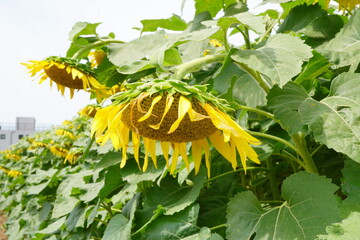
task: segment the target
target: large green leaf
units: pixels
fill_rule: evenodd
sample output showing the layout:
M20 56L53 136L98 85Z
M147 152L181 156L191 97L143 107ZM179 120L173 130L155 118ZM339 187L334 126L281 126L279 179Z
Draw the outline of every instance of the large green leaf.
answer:
M82 22L78 22L74 24L70 33L69 34L69 40L72 41L76 40L76 38L82 35L90 35L94 36L97 34L96 29L101 23L94 23Z
M232 240L252 239L256 240L260 239L264 240L269 239L283 240L294 239L313 239L319 234L325 233L325 227L330 224L340 220L339 212L338 199L334 194L337 189L336 185L332 184L330 179L305 172L300 172L289 177L283 182L282 189L282 195L285 201L282 205L267 211L262 208L259 202L253 193L249 191L237 194L228 204L228 220L227 239Z
M162 205L166 215L171 215L182 210L193 203L199 195L201 189L202 189L205 178L205 172L203 168L193 179L193 185L191 186L187 185L181 186L177 183L176 179L171 176L167 176L166 178L162 179L160 186L155 186L146 190L144 193L144 208L152 209L156 209L158 205Z
M352 161L345 161L345 166L343 170L342 169L343 176L343 180L342 178L343 183L341 187L342 187L342 192L348 197L342 202L341 206L342 214L346 218L350 213L355 211L360 212L360 181L359 177L360 169L360 164L356 162Z
M186 30L187 26L186 22L176 15L174 15L170 18L166 19L147 19L139 21L141 22L143 26L141 30L143 32L154 32L158 30L158 28L166 29L176 31L181 31Z
M328 226L326 229L327 235L319 235L317 239L318 240L359 240L360 238L360 230L359 226L360 218L360 213L358 212L353 212L349 217L345 219L340 223L333 224L332 226Z
M291 135L305 130L303 128L305 124L302 120L299 111L300 106L302 105L305 100L310 98L307 93L305 89L298 85L292 82L288 82L281 90L277 85L272 88L267 97L268 101L268 106L274 113L275 118L279 120L284 128Z
M118 214L112 217L105 230L102 240L130 240L131 238L131 230L135 212L137 206L138 198L134 198L131 202L130 206L128 206L128 218L121 214Z
M278 32L282 33L285 32L290 31L299 32L297 31L303 32L306 26L313 22L316 18L327 13L318 5L313 5L309 6L305 5L301 5L292 9L288 15L286 17L283 22L279 27Z
M223 238L219 235L215 233L216 234L211 233L210 229L205 227L204 227L200 229L200 232L190 236L183 238L180 239L183 240L223 240Z
M232 58L236 61L242 63L266 76L270 86L277 84L281 87L291 80L291 78L301 72L302 63L312 56L311 48L303 43L303 41L290 35L278 34L270 37L264 46L255 50L239 50L232 55Z
M354 65L356 68L360 60L360 12L358 9L352 16L349 21L345 25L341 31L336 35L336 37L327 43L322 45L318 50L326 56L329 60L331 62L337 66L335 67L340 67L350 65Z
M124 185L124 181L122 179L121 170L119 166L113 166L112 168L111 166L105 176L105 182L103 187L100 191L99 194L99 198L102 200L110 194L117 189L121 187L121 185Z
M196 227L196 223L199 211L199 204L194 204L189 206L181 211L170 216L166 215L159 216L156 220L150 223L143 234L141 239L153 240L164 239L164 240L181 239L197 232L199 227Z
M215 17L218 12L222 9L223 5L223 0L195 0L195 4L196 14L198 14L207 11L211 14L212 17Z
M335 78L332 83L329 96L319 102L313 99L308 99L300 106L299 111L301 117L305 124L308 124L314 135L316 141L320 142L337 151L346 154L355 161L360 162L360 87L358 83L360 79L360 74L344 73Z

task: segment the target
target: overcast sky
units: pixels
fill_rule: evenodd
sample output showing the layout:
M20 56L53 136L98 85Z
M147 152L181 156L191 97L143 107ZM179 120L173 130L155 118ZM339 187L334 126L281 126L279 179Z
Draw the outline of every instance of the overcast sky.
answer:
M82 92L76 92L74 98L70 101L68 91L63 98L55 87L50 88L48 80L40 85L29 76L26 69L21 63L30 60L41 60L49 56L64 56L69 46L68 34L75 22L82 21L93 23L102 22L98 29L101 35L106 35L110 32L116 33L116 39L128 41L138 37L139 33L132 27L141 27L140 20L147 19L167 18L175 14L179 15L187 21L192 20L194 13L193 0L186 0L184 12L181 16L181 0L137 0L133 1L125 0L64 0L60 1L42 0L0 0L0 27L1 35L0 42L1 46L0 59L0 122L15 122L16 117L35 117L37 123L60 124L63 120L70 119L75 116L77 111L89 103L89 94ZM261 2L258 0L252 0L249 2Z

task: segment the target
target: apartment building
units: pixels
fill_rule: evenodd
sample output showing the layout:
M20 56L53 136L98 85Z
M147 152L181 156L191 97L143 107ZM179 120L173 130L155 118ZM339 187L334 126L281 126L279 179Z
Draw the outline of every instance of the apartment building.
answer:
M15 127L1 126L0 124L0 151L6 149L12 145L18 142L22 137L27 136L35 132L35 118L29 117L17 117L16 119L16 123Z

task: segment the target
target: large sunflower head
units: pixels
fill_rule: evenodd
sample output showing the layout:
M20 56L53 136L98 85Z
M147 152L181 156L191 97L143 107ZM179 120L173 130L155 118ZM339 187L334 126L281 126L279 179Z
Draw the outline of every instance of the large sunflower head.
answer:
M63 96L66 88L70 89L70 97L72 98L75 90L79 90L82 89L87 91L91 91L91 89L99 91L99 92L104 91L105 87L97 81L94 74L90 68L85 64L79 63L78 60L71 59L58 57L49 57L44 60L38 61L31 61L28 63L23 63L29 70L32 77L36 75L40 78L39 84L43 82L47 79L49 79L51 87L54 81L55 82L59 91L60 91Z
M172 174L176 169L178 157L181 156L187 168L190 166L187 151L187 144L191 143L192 158L196 173L200 170L203 151L205 155L205 162L209 175L210 167L209 157L210 153L209 141L232 165L235 170L238 165L237 154L239 154L243 168L246 169L246 162L247 158L259 164L257 154L249 144L259 144L259 140L248 134L224 112L229 109L226 102L215 97L207 92L205 86L190 86L183 82L175 80L155 80L151 82L128 84L128 91L118 93L112 97L112 103L97 112L92 123L92 133L98 143L103 144L110 139L115 149L121 149L123 153L121 168L125 165L127 157L126 153L131 139L135 159L139 165L139 151L141 138L144 144L145 152L144 163L142 167L143 171L147 170L148 162L148 156L150 156L155 165L157 164L155 150L157 140L160 144L167 166ZM172 157L169 159L169 151L172 147Z

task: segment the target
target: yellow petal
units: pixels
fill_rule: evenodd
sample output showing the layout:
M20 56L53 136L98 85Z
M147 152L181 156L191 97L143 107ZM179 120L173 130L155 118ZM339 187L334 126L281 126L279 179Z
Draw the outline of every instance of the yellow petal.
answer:
M207 116L201 114L197 112L191 108L188 112L190 120L193 121L198 121L202 120L206 118L210 118L211 117Z
M210 147L207 139L206 138L204 139L199 140L201 144L205 154L205 163L206 165L208 178L210 178Z
M145 172L147 170L148 166L148 155L149 141L150 139L143 137L144 146L145 150L144 162L143 167L143 172Z
M173 174L176 169L179 153L179 143L173 143L172 148L173 146L173 153L171 159L170 174Z
M168 132L168 134L170 134L174 132L178 127L180 123L186 114L191 108L191 102L186 98L182 96L180 96L179 104L178 109L178 119L173 123Z
M161 147L162 149L163 155L166 161L166 166L169 167L169 153L170 143L168 142L160 142Z
M186 147L186 143L185 142L183 143L179 143L179 149L180 155L181 155L184 162L188 171L190 171L190 169L187 153Z
M154 164L157 169L156 149L156 140L150 139L149 138L149 142L148 149L150 152L151 157Z
M163 96L159 95L157 96L153 99L153 100L151 105L149 109L145 115L138 119L138 122L141 122L149 118L150 117L154 107L156 103L157 103L163 98L161 97Z
M156 130L158 130L160 128L161 124L162 123L165 116L170 109L174 100L174 97L173 96L169 94L167 97L166 102L166 104L163 115L159 123L152 125L148 125L152 128Z
M121 163L120 168L123 168L125 166L127 158L127 148L129 140L129 128L127 128L123 123L123 128L121 130L121 135L118 136L121 136L122 144L122 159Z
M232 155L232 150L229 144L225 142L224 141L220 131L218 131L213 134L209 136L209 138L216 150L227 160L231 163L234 169L235 169L237 164L236 162L236 158L234 162L234 158Z
M139 157L140 141L140 136L134 132L132 130L132 136L133 150L135 159L138 165L139 169L142 169L140 168Z
M196 174L198 173L201 165L202 155L202 144L199 142L203 140L192 141L192 155L194 163L195 173Z

